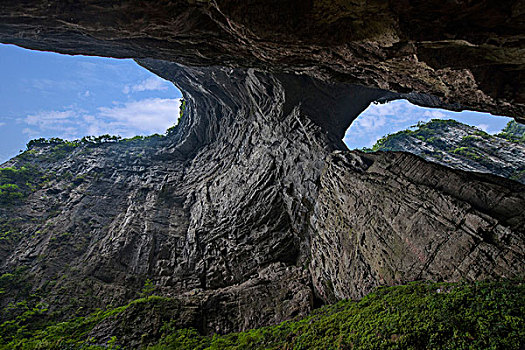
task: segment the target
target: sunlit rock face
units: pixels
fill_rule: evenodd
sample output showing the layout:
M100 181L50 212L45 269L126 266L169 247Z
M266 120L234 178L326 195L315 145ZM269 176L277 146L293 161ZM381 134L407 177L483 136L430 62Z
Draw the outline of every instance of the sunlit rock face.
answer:
M457 169L497 175L511 179L525 184L525 143L525 126L514 122L509 123L500 134L491 135L477 128L463 124L453 120L433 120L428 123L419 125L416 129L402 131L381 139L373 149L380 151L403 151L415 154L427 160Z
M395 6L383 1L360 2L337 11L325 2L241 2L149 2L145 4L80 1L75 4L7 1L1 4L0 41L62 52L138 58L140 64L180 87L187 104L179 126L167 136L135 141L78 146L58 156L53 146L38 147L3 166L35 165L51 177L21 201L0 208L1 225L17 233L12 239L0 241L0 272L10 272L23 265L30 292L38 292L51 308L65 316L126 302L138 296L147 278L152 279L158 294L179 298L180 304L171 311L182 327L192 326L204 333L223 333L275 323L310 311L317 303L364 296L373 286L423 279L450 280L523 276L525 187L513 181L448 169L404 153L365 154L347 151L341 140L350 123L372 102L406 98L425 106L466 107L523 117L523 101L517 44L505 40L521 29L497 16L491 21L478 21L475 14L515 10L503 4L472 8L458 1L453 9L436 2L429 10L438 15L435 32L417 10L428 5ZM143 328L125 331L112 324L90 336L102 338L109 333L131 341L145 332ZM468 12L463 21L479 23L476 36L459 25L455 6ZM24 298L25 291L0 295L2 305ZM471 62L452 59L459 49ZM485 87L485 78L494 81L495 90ZM156 328L151 322L142 320L145 328ZM482 58L495 50L503 54ZM406 19L413 16L418 21L410 25Z
M525 221L521 213L525 205L524 187L520 183L487 174L461 172L432 163L407 153L394 152L365 154L357 152L336 152L328 157L326 167L321 179L320 192L310 221L312 225L310 270L317 291L326 299L334 301L346 297L358 298L367 293L372 286L398 284L414 280L472 280L523 276L523 270Z

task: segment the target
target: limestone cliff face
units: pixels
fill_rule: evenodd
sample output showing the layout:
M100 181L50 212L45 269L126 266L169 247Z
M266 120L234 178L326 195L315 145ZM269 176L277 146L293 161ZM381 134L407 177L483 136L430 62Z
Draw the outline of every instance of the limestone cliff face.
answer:
M319 176L324 166L324 157L332 151L345 148L339 136L330 131L340 124L347 126L351 119L340 110L353 112L354 118L370 101L385 95L384 91L349 85L334 85L291 75L274 76L253 71L234 71L224 68L183 68L176 64L156 61L142 61L158 73L175 81L183 87L187 109L178 128L168 137L139 142L106 143L98 146L79 146L58 160L52 146L38 147L6 164L20 168L32 164L42 168L42 173L55 174L23 202L7 206L2 211L3 224L17 234L4 242L2 258L3 271L12 271L21 266L28 266L27 277L33 287L56 309L73 304L84 309L122 303L137 296L147 278L152 279L160 294L176 296L190 293L193 307L198 309L196 320L189 318L184 321L206 332L225 332L277 322L308 311L313 305L314 295L306 261L309 255L307 219L317 195ZM334 117L324 128L314 122L318 110L324 110Z
M524 223L521 213L525 205L524 186L510 181L453 171L404 153L369 155L345 150L338 129L343 129L371 102L392 93L353 85L326 83L302 76L266 74L252 70L233 70L225 68L190 68L163 61L143 60L142 64L180 85L188 103L180 125L168 136L143 140L79 146L58 155L54 145L37 147L5 164L19 168L34 165L51 176L24 200L4 206L1 213L3 228L12 231L11 238L2 241L2 272L11 272L23 266L30 292L50 304L50 309L66 315L125 302L138 296L147 277L153 281L158 294L178 297L181 303L172 311L180 316L180 327L193 326L205 333L227 332L274 323L309 312L317 300L328 302L341 298L360 298L374 286L420 279L452 280L523 276ZM17 299L17 295L9 293L3 297L3 304ZM134 337L124 332L119 337Z
M500 133L496 135L491 135L479 129L451 120L432 120L431 122L421 125L414 130L404 130L380 139L372 149L379 151L406 151L420 156L430 161L445 165L457 169L493 174L525 183L525 146L523 142L525 138L525 126L512 122Z
M448 169L405 153L367 154L347 151L341 140L352 120L372 102L407 97L425 106L470 107L522 116L523 104L515 94L503 89L492 97L468 68L431 69L410 51L428 44L427 52L464 45L461 40L424 42L439 35L424 25L419 29L400 20L422 5L401 8L372 0L339 13L317 1L297 9L294 2L261 2L279 8L265 23L259 15L260 3L247 7L240 2L171 2L140 6L125 1L113 6L108 2L7 2L3 3L0 41L63 52L139 57L140 64L181 87L187 106L180 124L170 135L146 140L75 146L62 153L59 145L39 146L3 165L18 167L34 165L47 175L27 197L1 207L0 212L3 228L11 238L0 240L0 272L18 272L26 287L1 294L3 306L32 294L63 315L82 314L96 307L120 304L136 297L149 277L160 295L172 295L181 301L171 309L181 327L192 326L204 333L227 332L274 323L308 312L318 302L361 297L374 286L420 279L456 280L523 276L525 186L512 181ZM145 332L159 331L159 320L143 323L135 329L117 329L115 324L104 325L90 336L103 338L109 329L132 345ZM496 38L511 36L519 29L498 17L487 25L496 28ZM359 31L361 18L372 18L380 12L382 25ZM327 29L306 41L305 23ZM321 44L323 38L342 26L356 31L335 35L330 43ZM268 26L297 11L297 15L271 33ZM519 60L506 56L510 61L508 69L518 69ZM399 41L393 32L422 42ZM499 5L521 19L519 9ZM387 56L388 46L400 56ZM316 20L315 13L326 13L326 18ZM443 15L441 24L454 19ZM457 39L468 34L459 29Z
M310 269L316 290L327 300L336 300L342 298L363 296L372 286L405 282L411 280L472 280L523 275L523 235L525 222L521 214L525 199L522 185L513 181L484 174L467 173L446 168L406 153L383 153L365 154L354 152L336 152L330 156L321 179L320 193L312 217L312 258Z

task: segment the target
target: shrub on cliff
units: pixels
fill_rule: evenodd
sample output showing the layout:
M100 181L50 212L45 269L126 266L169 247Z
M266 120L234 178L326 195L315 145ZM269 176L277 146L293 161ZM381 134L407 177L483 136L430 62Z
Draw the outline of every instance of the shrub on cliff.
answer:
M152 350L168 349L419 349L521 349L525 336L525 284L521 281L500 281L496 282L455 283L430 283L418 282L400 286L378 288L360 301L347 300L315 310L310 316L267 327L226 335L204 336L194 329L177 329L175 319L163 325L161 339L155 344L142 344ZM137 309L132 314L142 317L140 309L153 310L156 306L177 303L176 300L152 296L118 308L105 311L98 311L89 316L76 318L70 321L38 326L26 323L28 319L17 320L9 327L0 326L0 349L102 349L120 345L114 334L109 333L105 335L112 343L104 344L86 337L97 325L111 317L118 321L121 313L131 306ZM14 329L17 323L22 331L15 333L2 333L2 329ZM32 317L41 316L41 309L28 309ZM161 312L165 307L159 307L157 312Z

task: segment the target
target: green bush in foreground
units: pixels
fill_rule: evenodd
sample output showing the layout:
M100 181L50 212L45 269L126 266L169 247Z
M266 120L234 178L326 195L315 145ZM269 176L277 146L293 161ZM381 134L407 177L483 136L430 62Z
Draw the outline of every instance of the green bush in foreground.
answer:
M193 329L175 329L169 324L164 325L162 338L157 344L148 346L150 350L165 349L519 349L525 338L524 318L525 314L525 285L520 281L502 281L498 282L458 283L413 283L402 286L379 288L358 302L348 300L316 310L308 317L285 322L278 325L220 336L203 336ZM0 345L1 349L30 349L95 348L83 342L83 336L99 322L109 315L116 315L127 308L123 306L109 311L101 311L85 318L78 318L73 321L55 324L23 335ZM151 307L158 297L140 300L140 305ZM114 339L105 348L118 346L118 340Z
M358 302L344 301L320 309L302 320L285 322L279 325L224 336L202 337L194 330L169 330L168 326L166 334L159 344L149 349L520 349L520 343L525 337L524 317L525 313L525 285L518 282L482 282L473 284L418 283L378 289Z

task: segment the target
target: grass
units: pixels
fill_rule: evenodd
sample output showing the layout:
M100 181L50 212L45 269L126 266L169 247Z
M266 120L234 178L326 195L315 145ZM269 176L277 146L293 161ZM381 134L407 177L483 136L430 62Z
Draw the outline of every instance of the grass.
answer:
M24 166L18 169L13 167L0 168L0 204L12 204L18 202L32 192L35 188L39 186L42 181L42 173L37 166Z
M221 336L203 337L194 330L168 330L162 340L150 349L332 349L518 349L525 336L524 322L525 308L524 296L525 287L522 283L504 282L482 282L472 284L414 283L403 286L380 288L360 301L344 301L318 310L312 315L301 320L285 322L279 325Z
M525 338L525 284L521 281L507 281L464 283L441 283L417 282L399 286L378 288L360 301L346 300L315 310L310 316L281 323L277 325L224 335L204 336L194 329L175 329L175 319L163 325L161 338L154 344L145 345L149 350L171 349L374 349L519 349ZM86 317L78 317L67 322L59 322L35 328L28 327L27 316L15 334L0 333L0 349L76 349L117 348L121 345L113 334L107 334L107 344L95 344L94 340L87 339L87 334L98 324L109 317L115 317L116 321L122 312L132 305L150 310L156 306L161 313L163 303L178 302L171 299L152 296L134 301L127 305L103 311L98 311ZM32 308L30 317L35 317L41 310Z

